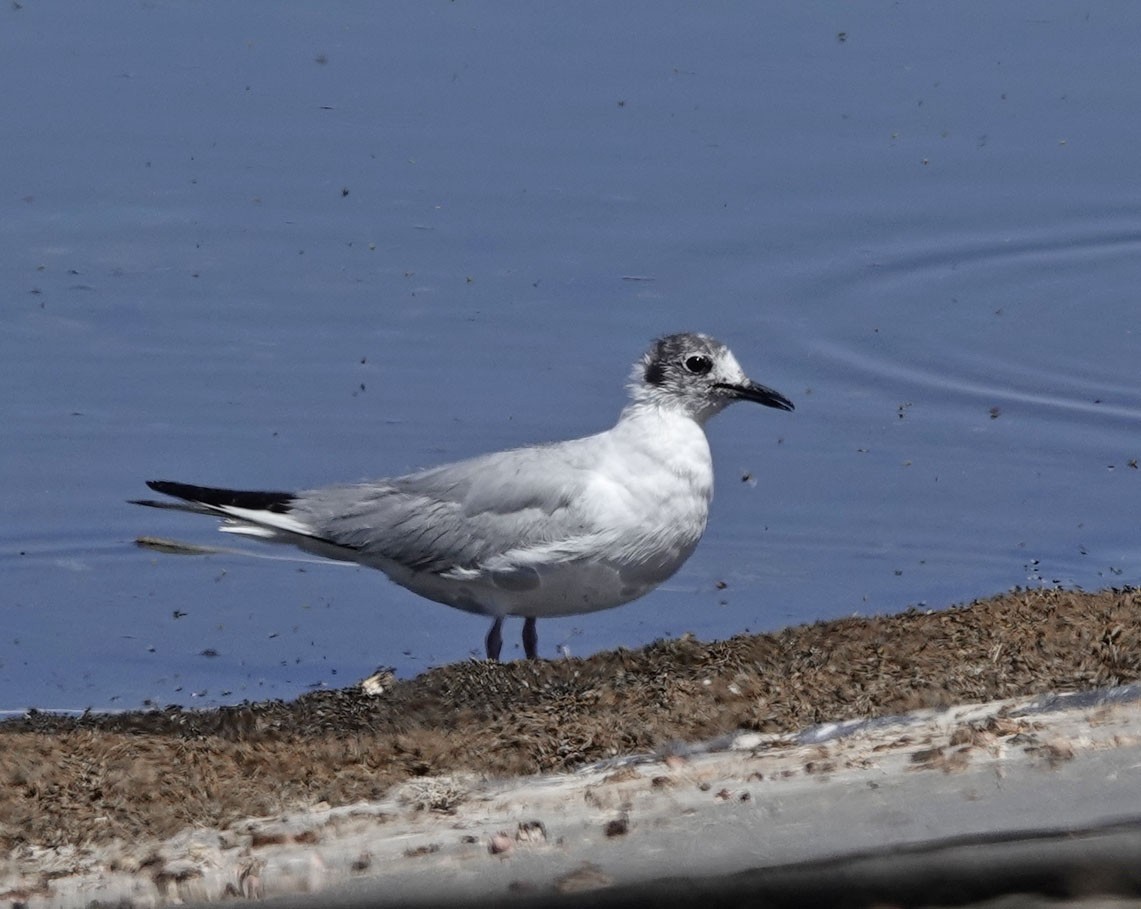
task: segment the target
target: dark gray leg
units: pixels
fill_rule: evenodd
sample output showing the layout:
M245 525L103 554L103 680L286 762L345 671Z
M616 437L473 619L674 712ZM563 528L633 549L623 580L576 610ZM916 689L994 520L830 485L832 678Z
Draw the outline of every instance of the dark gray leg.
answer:
M497 661L499 660L502 644L502 637L501 630L503 622L502 616L495 619L486 637L486 654L488 659Z
M526 617L524 623L522 635L525 655L527 659L536 660L539 658L537 652L537 644L538 640L536 624L536 618L532 617Z

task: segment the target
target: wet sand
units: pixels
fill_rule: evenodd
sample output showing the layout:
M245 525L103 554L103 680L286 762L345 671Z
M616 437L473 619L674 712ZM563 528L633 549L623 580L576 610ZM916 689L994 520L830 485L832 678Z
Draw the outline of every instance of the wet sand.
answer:
M382 682L380 693L368 695L359 687L306 694L292 702L272 701L199 712L172 707L159 711L73 716L32 713L0 724L0 851L16 853L170 837L186 827L223 828L244 819L322 805L334 807L383 798L393 786L417 778L469 773L485 779L569 770L613 756L665 750L743 730L767 733L791 732L825 721L891 716L918 708L977 703L1044 692L1070 692L1125 684L1141 679L1141 591L1128 589L1091 593L1057 590L1016 591L950 609L825 622L707 644L688 638L658 642L640 651L614 651L583 659L496 664L475 660L431 670L412 680Z

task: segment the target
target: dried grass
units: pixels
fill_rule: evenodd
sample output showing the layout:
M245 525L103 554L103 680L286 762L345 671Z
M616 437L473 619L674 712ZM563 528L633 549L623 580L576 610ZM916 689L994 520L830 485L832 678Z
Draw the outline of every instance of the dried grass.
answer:
M822 721L895 714L915 708L1123 684L1141 676L1141 591L1113 590L1092 593L1058 590L1021 590L947 610L825 622L707 644L686 637L656 643L637 652L613 651L585 659L497 664L475 661L446 666L395 684L380 697L369 697L356 688L310 693L288 703L273 701L207 711L159 711L74 717L38 713L0 724L0 850L27 844L52 846L169 835L188 825L223 826L244 818L325 802L335 805L380 797L397 782L465 773L495 776L562 770L619 753L646 751L680 740L701 740L739 729L790 731Z

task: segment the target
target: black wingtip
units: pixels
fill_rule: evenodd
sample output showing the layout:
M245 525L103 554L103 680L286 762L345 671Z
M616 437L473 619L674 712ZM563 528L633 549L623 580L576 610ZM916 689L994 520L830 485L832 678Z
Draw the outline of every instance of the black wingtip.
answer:
M287 513L295 497L294 493L281 491L249 491L200 486L172 481L150 480L145 484L154 491L190 502L215 507L231 507L280 513ZM153 504L141 500L138 504Z

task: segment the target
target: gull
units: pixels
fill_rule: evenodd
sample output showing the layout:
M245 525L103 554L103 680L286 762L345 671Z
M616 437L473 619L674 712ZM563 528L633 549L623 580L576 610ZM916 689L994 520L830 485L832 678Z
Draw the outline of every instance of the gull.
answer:
M524 617L522 640L526 658L538 659L537 619L593 612L634 601L670 578L694 551L705 529L713 490L712 457L703 424L735 401L749 401L788 412L795 408L784 395L749 379L728 347L705 334L683 333L659 337L634 365L628 385L629 401L613 427L592 436L492 453L401 476L294 492L237 490L149 480L150 489L181 501L132 500L133 504L211 515L223 519L219 530L299 547L309 553L379 569L396 583L428 599L494 619L484 643L488 659L499 660L504 617Z

